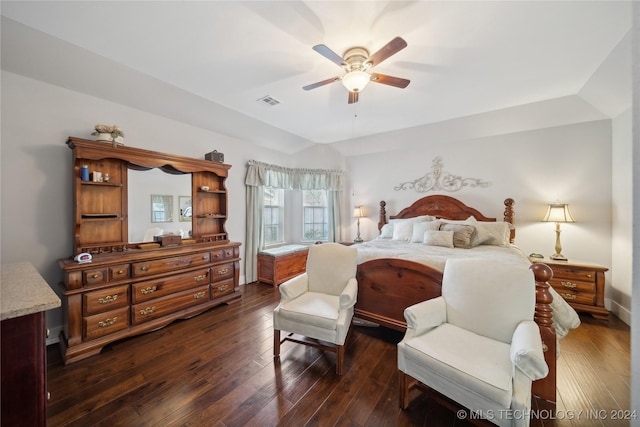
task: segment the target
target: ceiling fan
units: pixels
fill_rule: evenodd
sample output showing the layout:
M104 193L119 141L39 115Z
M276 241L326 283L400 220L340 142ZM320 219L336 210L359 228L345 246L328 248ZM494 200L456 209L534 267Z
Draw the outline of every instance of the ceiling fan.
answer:
M347 50L342 57L341 57L322 43L313 47L314 50L336 64L344 68L346 72L343 76L337 76L302 87L305 90L309 90L338 81L341 81L345 88L349 91L348 102L350 104L358 102L358 95L366 86L371 81L377 83L384 84L400 88L405 88L410 82L410 80L392 76L371 72L370 70L388 58L406 47L407 45L406 41L400 37L396 37L372 55L369 54L368 50L362 47L353 47Z

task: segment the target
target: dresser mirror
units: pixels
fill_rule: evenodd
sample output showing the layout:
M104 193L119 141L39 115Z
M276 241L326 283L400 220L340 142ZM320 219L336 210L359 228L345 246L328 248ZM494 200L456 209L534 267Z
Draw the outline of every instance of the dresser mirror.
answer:
M192 227L191 218L182 214L184 208L187 204L191 205L191 197L186 195L191 194L191 174L170 174L156 168L147 170L128 169L128 243L137 243L150 240L145 237L147 231L152 230L157 234L182 233L187 237Z

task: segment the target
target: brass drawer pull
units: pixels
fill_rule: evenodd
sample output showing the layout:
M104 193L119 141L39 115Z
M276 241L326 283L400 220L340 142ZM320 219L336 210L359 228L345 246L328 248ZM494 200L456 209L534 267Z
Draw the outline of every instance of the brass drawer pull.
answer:
M116 295L110 295L103 298L99 298L98 300L99 304L108 304L112 303L116 301L118 297L117 293Z
M223 292L227 290L230 287L227 285L222 285L224 286L220 286L217 288L219 292Z
M96 273L92 275L91 278L96 279L100 277L100 275Z
M587 278L592 278L593 276L593 275L589 273L587 274L586 275Z
M193 295L194 299L199 299L203 298L206 294L206 292L204 291L202 291L197 293Z
M105 327L112 326L116 321L118 317L117 316L115 317L106 319L106 320L98 322L99 327L103 328Z
M145 309L139 311L141 315L145 315L152 314L156 309L156 307L154 306L150 307L146 307Z
M154 286L150 286L142 289L140 289L141 294L146 295L154 292L157 290L157 286L155 284Z
M124 274L124 270L119 270L115 273L119 275L120 275Z
M202 274L202 275L195 276L194 279L194 280L198 282L206 279L207 275L206 274Z
M141 269L141 271L148 271L149 269L149 267L147 266L142 266Z
M221 275L227 274L229 271L228 267L223 269L219 270L218 274Z
M575 283L566 281L561 281L561 286L565 287L566 288L576 288L577 285Z
M202 256L202 260L208 260L208 254L207 256L206 254Z
M560 293L560 294L564 299L569 300L574 300L578 297L576 295L572 294L564 293Z
M221 254L219 253L215 253L214 256L214 258L220 258Z

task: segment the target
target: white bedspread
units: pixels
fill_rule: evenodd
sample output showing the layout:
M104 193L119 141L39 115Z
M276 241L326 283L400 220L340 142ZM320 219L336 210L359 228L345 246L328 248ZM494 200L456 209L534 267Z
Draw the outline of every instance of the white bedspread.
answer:
M529 267L531 263L522 251L516 246L505 247L482 245L469 249L439 247L388 239L377 239L353 246L358 249L358 264L380 258L400 258L424 264L442 272L447 259L453 257L480 258L497 260L501 262ZM554 299L551 304L557 337L562 338L568 333L569 329L573 329L579 326L580 322L578 315L569 304L550 287L550 291Z

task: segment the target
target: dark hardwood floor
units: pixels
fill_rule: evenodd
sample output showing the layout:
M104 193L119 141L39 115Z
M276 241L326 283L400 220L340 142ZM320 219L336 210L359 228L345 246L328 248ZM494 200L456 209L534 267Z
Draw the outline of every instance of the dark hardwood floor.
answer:
M100 355L66 366L62 364L57 346L48 347L48 385L51 395L48 411L48 426L313 426L467 426L469 421L457 419L456 413L416 390L408 411L399 410L396 365L396 343L403 337L399 333L385 329L354 326L345 359L345 374L339 378L335 373L335 354L292 343L283 343L280 361L272 360L272 311L279 300L279 290L262 284L243 286L243 299L239 302L215 308L189 320L175 322L164 329L111 344ZM546 402L534 400L533 407L541 416L531 422L533 426L595 426L628 425L628 421L613 421L613 417L624 414L630 404L630 328L613 315L608 323L587 316L582 317L583 324L561 341L561 355L558 366L558 403L555 418Z

